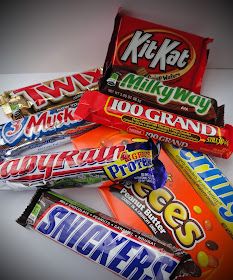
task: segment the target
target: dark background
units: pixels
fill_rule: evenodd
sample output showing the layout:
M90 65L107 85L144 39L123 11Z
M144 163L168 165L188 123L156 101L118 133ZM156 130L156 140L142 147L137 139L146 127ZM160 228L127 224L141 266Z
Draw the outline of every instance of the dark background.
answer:
M1 1L0 16L0 73L29 73L52 72L70 72L97 66L103 64L108 44L112 31L115 15L120 6L128 10L134 15L158 23L187 31L206 37L211 37L215 39L211 47L208 68L233 68L233 56L232 52L233 42L232 30L233 24L232 12L233 8L233 1L199 0L127 0L123 1L111 0L101 0L97 1L89 0L82 1L78 0L53 0L43 0L39 1L31 0L24 0L14 1Z

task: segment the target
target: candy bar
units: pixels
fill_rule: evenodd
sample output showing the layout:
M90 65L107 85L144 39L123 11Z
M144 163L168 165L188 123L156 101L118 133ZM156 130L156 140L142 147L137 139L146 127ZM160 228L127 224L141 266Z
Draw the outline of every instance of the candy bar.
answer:
M199 120L219 126L224 126L224 105L218 108L216 100L202 95L198 95L190 91L183 88L166 86L163 82L150 78L126 71L118 67L114 67L111 71L106 71L105 76L100 81L100 91L108 94L114 96L157 108L181 115L187 116L190 118Z
M67 76L45 82L23 87L23 88L5 92L0 96L0 103L4 111L10 118L15 119L19 119L27 115L33 114L37 112L45 110L52 109L72 103L75 101L78 101L82 93L86 90L97 89L98 87L98 81L101 76L102 72L102 68L97 68L92 70Z
M134 133L138 135L150 137L155 140L170 143L181 147L185 147L202 152L211 154L218 157L229 158L233 150L233 127L227 124L222 128L168 112L153 108L133 102L128 101L115 97L108 96L97 91L87 91L81 98L75 114L77 118L81 118L104 125L119 129L122 129L130 133Z
M50 191L43 191L39 190L35 195L29 205L21 216L17 221L21 225L34 230L55 241L69 249L95 262L104 266L113 272L125 279L137 280L140 279L161 279L166 280L171 279L175 279L180 276L186 276L196 274L197 267L189 256L180 249L155 237L144 234L117 222L113 219L105 215L82 204Z
M19 188L48 187L52 188L79 187L86 184L99 184L110 180L114 182L125 180L135 182L147 182L154 189L162 186L157 183L161 181L157 179L157 167L161 168L161 164L158 159L160 144L155 145L150 139L149 141L116 146L91 149L57 152L57 153L34 155L27 155L22 157L6 160L0 163L0 182L1 186L6 185L13 188ZM166 171L163 167L163 175L166 181Z
M114 29L108 50L104 66L104 75L110 66L122 66L129 72L136 71L138 75L150 76L157 80L164 82L164 84L185 88L196 93L200 93L202 78L206 67L208 55L208 51L207 47L208 43L212 42L212 39L202 37L172 28L149 22L129 16L121 11L116 16Z
M192 151L187 149L182 149L165 144L164 147L167 152L176 165L177 165L189 181L198 194L200 195L207 205L213 212L216 217L226 230L231 236L233 239L233 210L232 206L233 196L233 186L229 180L225 176L212 160L206 155L199 152Z
M145 233L155 235L158 239L166 240L173 244L182 248L185 252L189 254L199 267L201 271L201 276L196 274L198 280L212 280L227 279L233 272L232 260L233 244L231 237L224 229L208 206L205 202L194 189L186 177L189 172L184 175L165 151L161 148L160 159L166 167L168 178L164 187L153 191L149 185L137 183L133 184L116 184L109 186L101 186L99 190L103 196L112 214L119 222L126 223L127 225ZM178 156L177 160L183 167L183 172L186 166ZM177 148L167 144L171 150ZM194 181L198 184L198 178ZM202 165L206 169L209 167ZM224 190L224 186L220 189ZM189 280L194 279L190 277Z
M23 118L0 125L0 162L7 158L14 157L25 154L25 153L30 154L41 152L62 144L70 142L70 138L79 135L98 126L97 125L83 120L74 118L74 113L77 107L77 102L59 108L37 113L37 114L26 116Z

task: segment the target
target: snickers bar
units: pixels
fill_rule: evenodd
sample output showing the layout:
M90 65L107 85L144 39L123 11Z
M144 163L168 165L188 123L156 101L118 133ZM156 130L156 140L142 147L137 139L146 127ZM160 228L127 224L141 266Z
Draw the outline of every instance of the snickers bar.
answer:
M196 275L197 266L195 265L190 256L180 249L155 237L144 234L117 222L113 219L105 215L82 204L50 191L45 191L39 190L34 196L25 211L16 222L23 226L32 229L64 246L69 249L105 267L125 279L137 280L140 279L158 279L162 280L175 279L180 276Z

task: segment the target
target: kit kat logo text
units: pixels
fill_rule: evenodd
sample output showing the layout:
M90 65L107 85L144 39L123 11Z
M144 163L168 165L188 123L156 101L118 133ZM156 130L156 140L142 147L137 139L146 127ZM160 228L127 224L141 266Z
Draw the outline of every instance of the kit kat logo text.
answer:
M44 109L48 104L48 100L53 103L59 102L63 100L65 96L69 97L80 94L84 91L92 88L96 86L101 75L101 69L95 69L90 71L79 73L59 79L55 79L44 83L40 83L22 88L12 91L11 94L13 96L18 96L23 95L34 107L38 111Z
M191 43L185 38L183 36L171 31L164 29L149 29L147 30L137 30L121 40L119 43L117 51L118 59L121 64L127 63L144 67L152 71L152 73L158 74L158 78L161 80L172 79L183 75L192 67L195 61L196 57L195 51ZM163 74L167 74L163 78ZM167 76L170 73L171 77Z

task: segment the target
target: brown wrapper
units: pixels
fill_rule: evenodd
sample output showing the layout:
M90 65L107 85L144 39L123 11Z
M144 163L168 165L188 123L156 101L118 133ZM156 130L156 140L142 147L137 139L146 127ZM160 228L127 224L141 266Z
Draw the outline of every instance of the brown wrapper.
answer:
M180 87L173 87L165 85L161 82L156 80L149 75L145 76L145 69L141 68L133 69L135 70L119 67L110 67L100 81L100 91L108 94L114 96L157 108L198 120L219 126L224 126L224 105L218 107L217 102L215 99L200 95Z

